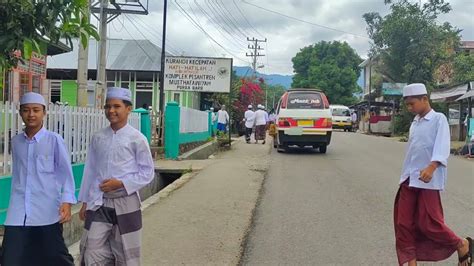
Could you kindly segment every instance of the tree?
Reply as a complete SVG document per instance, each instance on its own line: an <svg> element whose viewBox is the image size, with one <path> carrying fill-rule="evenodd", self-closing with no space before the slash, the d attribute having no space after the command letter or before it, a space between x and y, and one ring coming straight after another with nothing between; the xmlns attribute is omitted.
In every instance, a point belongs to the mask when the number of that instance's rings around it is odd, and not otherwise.
<svg viewBox="0 0 474 266"><path fill-rule="evenodd" d="M354 49L349 46L346 42L341 43L337 41L332 42L320 41L322 42L302 48L292 60L295 74L293 78L292 88L313 88L322 90L327 96L330 102L335 103L349 105L357 101L353 94L361 91L357 84L357 80L360 73L359 65L362 61Z"/></svg>
<svg viewBox="0 0 474 266"><path fill-rule="evenodd" d="M421 6L418 1L400 0L393 3L389 0L385 0L385 4L390 4L390 13L382 18L379 13L367 13L362 16L366 21L368 34L372 40L371 51L372 56L376 55L380 57L383 63L379 69L383 75L396 82L404 82L408 83L419 82L424 83L431 87L435 84L434 74L437 69L452 58L460 40L459 31L451 26L448 22L441 24L437 22L438 15L448 13L451 9L450 5L443 0L430 0Z"/></svg>
<svg viewBox="0 0 474 266"><path fill-rule="evenodd" d="M470 54L460 53L455 57L454 62L454 82L457 83L462 83L472 81L474 80L474 54Z"/></svg>
<svg viewBox="0 0 474 266"><path fill-rule="evenodd" d="M16 65L19 59L14 53L16 51L22 51L22 56L27 59L31 56L32 51L40 51L40 43L45 42L58 43L61 38L65 38L71 46L72 45L71 38L80 37L82 43L86 46L87 41L91 36L98 40L99 38L95 26L89 23L88 18L88 0L1 0L0 9L0 68L7 69Z"/></svg>

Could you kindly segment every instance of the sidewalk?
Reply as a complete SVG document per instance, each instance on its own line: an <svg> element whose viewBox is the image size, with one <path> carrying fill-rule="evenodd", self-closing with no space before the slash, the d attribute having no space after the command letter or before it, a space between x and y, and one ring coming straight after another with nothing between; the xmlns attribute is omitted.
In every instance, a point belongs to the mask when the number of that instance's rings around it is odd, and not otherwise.
<svg viewBox="0 0 474 266"><path fill-rule="evenodd" d="M240 139L233 143L232 150L220 154L215 158L213 163L205 167L192 178L188 183L172 193L169 197L161 200L145 209L143 216L144 220L142 265L237 265L240 259L243 241L251 223L252 214L255 207L268 165L269 143L265 145L247 144Z"/></svg>

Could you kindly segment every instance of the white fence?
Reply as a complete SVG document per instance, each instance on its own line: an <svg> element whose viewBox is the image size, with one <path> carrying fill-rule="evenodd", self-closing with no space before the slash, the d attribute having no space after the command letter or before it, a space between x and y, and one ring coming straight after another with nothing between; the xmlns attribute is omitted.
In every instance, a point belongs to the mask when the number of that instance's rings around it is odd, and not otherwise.
<svg viewBox="0 0 474 266"><path fill-rule="evenodd" d="M52 104L47 107L47 114L44 123L45 128L59 134L64 138L66 146L71 155L71 160L73 163L84 162L91 137L98 130L109 125L108 120L105 118L104 111L100 109L54 105ZM0 144L3 151L3 156L0 161L0 170L4 175L11 172L11 137L16 135L23 131L23 123L18 111L19 107L17 103L10 103L0 103ZM131 113L129 117L129 123L140 131L140 115L136 113Z"/></svg>
<svg viewBox="0 0 474 266"><path fill-rule="evenodd" d="M180 109L180 133L193 133L206 132L209 130L208 126L209 120L208 122L209 113L207 112L201 111L194 109L182 107Z"/></svg>

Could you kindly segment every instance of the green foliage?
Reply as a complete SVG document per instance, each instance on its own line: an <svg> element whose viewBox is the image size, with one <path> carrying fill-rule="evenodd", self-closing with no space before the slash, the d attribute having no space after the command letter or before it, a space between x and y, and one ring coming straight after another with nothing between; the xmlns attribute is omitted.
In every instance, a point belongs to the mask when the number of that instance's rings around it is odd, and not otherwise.
<svg viewBox="0 0 474 266"><path fill-rule="evenodd" d="M404 82L408 83L421 82L429 85L434 83L434 73L437 68L454 56L454 51L460 43L459 30L452 27L449 23L439 24L437 20L439 14L447 14L451 9L450 5L443 0L430 0L421 6L416 2L407 0L391 1L385 0L385 4L390 4L390 13L383 17L377 13L367 13L363 16L366 21L368 33L372 40L371 56L379 56L383 63L379 69L384 76L395 82Z"/></svg>
<svg viewBox="0 0 474 266"><path fill-rule="evenodd" d="M354 49L349 46L346 42L341 43L337 41L331 42L322 41L316 44L305 47L300 50L292 60L295 74L293 80L292 87L297 88L313 88L321 90L326 94L331 103L349 105L356 102L356 98L352 95L361 89L357 86L357 80L360 73L359 65L362 61Z"/></svg>
<svg viewBox="0 0 474 266"><path fill-rule="evenodd" d="M276 107L272 105L277 105L278 102L281 97L285 92L286 90L284 86L278 85L270 85L266 83L262 83L262 87L264 92L264 105L266 101L266 107L269 112L272 108Z"/></svg>
<svg viewBox="0 0 474 266"><path fill-rule="evenodd" d="M71 39L76 37L80 38L84 45L91 36L98 40L99 38L95 26L89 23L87 15L88 4L88 0L37 0L33 1L27 0L0 0L0 66L7 69L17 64L18 58L12 53L18 50L22 52L23 57L27 59L31 56L32 51L40 51L40 43L45 42L58 43L60 38L64 38L72 45Z"/></svg>
<svg viewBox="0 0 474 266"><path fill-rule="evenodd" d="M462 83L472 81L474 80L474 54L470 54L460 53L455 57L454 62L454 82L458 83Z"/></svg>

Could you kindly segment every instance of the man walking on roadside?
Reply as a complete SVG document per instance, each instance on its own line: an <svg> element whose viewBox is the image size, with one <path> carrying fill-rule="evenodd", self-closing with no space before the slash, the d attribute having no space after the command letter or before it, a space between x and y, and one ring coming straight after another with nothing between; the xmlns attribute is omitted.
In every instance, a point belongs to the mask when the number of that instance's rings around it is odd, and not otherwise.
<svg viewBox="0 0 474 266"><path fill-rule="evenodd" d="M245 138L247 143L250 143L251 136L255 122L255 112L253 111L253 107L252 105L248 105L248 109L245 113L244 115L245 129Z"/></svg>
<svg viewBox="0 0 474 266"><path fill-rule="evenodd" d="M108 88L105 107L105 114L111 125L93 135L88 151L79 197L79 201L84 202L80 211L80 218L85 221L80 246L82 265L90 266L95 265L122 265L127 266L140 265L142 216L140 208L141 203L138 191L152 181L154 177L154 164L148 143L144 135L128 124L128 117L131 111L131 95L130 90L122 88Z"/></svg>
<svg viewBox="0 0 474 266"><path fill-rule="evenodd" d="M30 92L23 95L20 101L20 114L25 125L24 131L11 139L12 147L13 169L11 183L11 195L5 223L5 232L3 242L3 255L0 264L4 266L28 266L32 265L45 266L55 265L66 266L73 266L74 262L65 244L62 233L63 224L71 220L71 205L76 203L74 179L71 166L70 156L60 135L47 130L43 126L43 120L46 114L46 105L43 96L34 92Z"/></svg>
<svg viewBox="0 0 474 266"><path fill-rule="evenodd" d="M457 251L459 258L459 265L463 266L472 265L473 245L471 238L464 239L458 236L445 224L440 195L440 191L444 190L447 176L447 164L450 153L450 134L448 122L444 114L436 112L431 108L426 88L424 84L417 83L406 86L403 90L403 97L408 110L416 115L411 125L407 151L400 180L400 186L395 200L394 211L394 222L396 242L396 248L399 265L407 264L411 266L417 265L417 261L440 261L448 258Z"/></svg>
<svg viewBox="0 0 474 266"><path fill-rule="evenodd" d="M259 140L263 141L262 145L266 143L265 138L266 140L266 131L268 116L263 106L259 104L258 109L255 113L255 119L256 131L255 135L256 143L257 145Z"/></svg>
<svg viewBox="0 0 474 266"><path fill-rule="evenodd" d="M218 121L217 128L218 132L221 132L225 134L227 131L227 126L229 122L229 115L226 110L226 106L224 105L222 105L220 110L218 111L217 116L217 123Z"/></svg>

